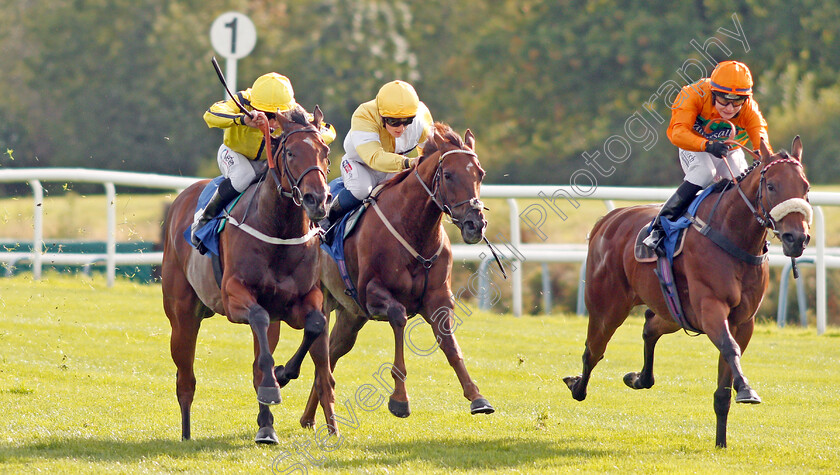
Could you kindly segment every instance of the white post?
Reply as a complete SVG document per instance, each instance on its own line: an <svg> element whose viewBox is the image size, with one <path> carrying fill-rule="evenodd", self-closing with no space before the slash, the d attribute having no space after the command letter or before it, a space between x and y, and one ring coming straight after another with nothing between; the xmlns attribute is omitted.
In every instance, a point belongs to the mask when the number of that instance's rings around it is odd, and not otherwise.
<svg viewBox="0 0 840 475"><path fill-rule="evenodd" d="M823 211L821 206L813 207L816 218L816 239L817 243L816 250L816 284L817 288L816 295L816 308L817 334L822 335L826 329L826 322L827 318L826 311L826 273L825 250L825 220Z"/></svg>
<svg viewBox="0 0 840 475"><path fill-rule="evenodd" d="M34 210L33 214L34 222L34 227L32 247L32 260L33 278L40 281L42 274L42 257L44 244L43 237L43 188L39 180L30 180L30 185L33 189L34 205Z"/></svg>
<svg viewBox="0 0 840 475"><path fill-rule="evenodd" d="M106 265L107 287L113 287L115 283L116 251L116 199L115 186L111 181L104 184L108 201L107 212L107 226Z"/></svg>
<svg viewBox="0 0 840 475"><path fill-rule="evenodd" d="M232 94L236 94L238 92L237 85L237 58L226 58L226 69L225 78L227 82L229 88Z"/></svg>
<svg viewBox="0 0 840 475"><path fill-rule="evenodd" d="M512 276L512 310L515 317L522 317L522 270L523 262L514 261L514 268ZM510 210L510 221L511 245L518 251L521 246L521 232L520 228L518 206L514 198L507 199ZM515 260L515 255L511 258Z"/></svg>

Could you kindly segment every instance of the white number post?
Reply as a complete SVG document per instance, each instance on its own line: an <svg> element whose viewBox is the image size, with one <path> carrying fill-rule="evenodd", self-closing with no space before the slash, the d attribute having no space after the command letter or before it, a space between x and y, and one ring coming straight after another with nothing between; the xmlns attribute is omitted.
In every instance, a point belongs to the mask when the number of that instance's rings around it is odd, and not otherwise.
<svg viewBox="0 0 840 475"><path fill-rule="evenodd" d="M257 36L255 26L248 16L238 12L231 11L221 14L212 24L210 31L211 42L215 50L226 59L226 69L225 78L232 93L237 92L237 60L250 54L256 43Z"/></svg>

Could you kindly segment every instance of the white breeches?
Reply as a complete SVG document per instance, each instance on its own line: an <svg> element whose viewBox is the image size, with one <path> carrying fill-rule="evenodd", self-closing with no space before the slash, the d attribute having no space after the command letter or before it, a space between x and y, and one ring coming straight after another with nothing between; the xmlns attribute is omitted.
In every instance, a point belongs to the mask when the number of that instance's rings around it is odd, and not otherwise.
<svg viewBox="0 0 840 475"><path fill-rule="evenodd" d="M725 178L728 179L734 178L729 174L729 169L723 159L718 158L707 152L696 152L679 149L679 156L681 165L685 175L685 180L691 183L705 188L717 180ZM736 176L746 170L747 166L744 153L740 147L729 152L726 160Z"/></svg>
<svg viewBox="0 0 840 475"><path fill-rule="evenodd" d="M358 161L342 158L341 165L341 174L343 181L344 187L353 194L353 196L360 200L367 198L375 187L396 174L377 171L363 163Z"/></svg>
<svg viewBox="0 0 840 475"><path fill-rule="evenodd" d="M218 150L217 161L220 170L225 177L230 178L232 186L236 191L241 192L245 191L250 184L255 180L257 174L257 170L263 166L262 162L258 160L250 160L243 155L234 151L223 143Z"/></svg>

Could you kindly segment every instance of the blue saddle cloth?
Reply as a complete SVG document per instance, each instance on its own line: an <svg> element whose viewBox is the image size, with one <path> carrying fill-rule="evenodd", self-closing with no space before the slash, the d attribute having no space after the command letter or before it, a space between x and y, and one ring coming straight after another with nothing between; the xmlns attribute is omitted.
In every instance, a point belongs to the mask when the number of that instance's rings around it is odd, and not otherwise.
<svg viewBox="0 0 840 475"><path fill-rule="evenodd" d="M690 226L692 221L686 215L694 217L701 202L713 192L719 188L719 184L713 184L707 188L694 199L684 215L675 220L662 219L661 223L666 235L663 245L666 251L666 254L670 262L673 263L673 258L679 239L680 232L684 229Z"/></svg>
<svg viewBox="0 0 840 475"><path fill-rule="evenodd" d="M322 239L321 249L331 256L336 263L348 294L359 304L358 292L346 266L344 251L344 241L354 229L356 224L366 208L365 206L360 206L355 209L345 214L338 223L330 227L326 234ZM332 196L338 196L338 193L345 189L341 178L338 178L329 183Z"/></svg>
<svg viewBox="0 0 840 475"><path fill-rule="evenodd" d="M196 235L206 250L215 255L219 255L219 233L224 226L224 222L223 218L225 210L223 208L219 213L204 226L196 231ZM204 208L225 177L219 176L208 183L202 191L197 201L196 212ZM184 233L184 237L189 244L192 245L190 228L188 227Z"/></svg>

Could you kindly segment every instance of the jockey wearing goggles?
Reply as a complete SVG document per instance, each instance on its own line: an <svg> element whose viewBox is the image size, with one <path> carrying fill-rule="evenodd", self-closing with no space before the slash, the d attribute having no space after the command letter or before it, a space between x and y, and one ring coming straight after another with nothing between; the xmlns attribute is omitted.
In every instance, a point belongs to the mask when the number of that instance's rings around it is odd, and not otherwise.
<svg viewBox="0 0 840 475"><path fill-rule="evenodd" d="M195 214L192 228L193 244L197 246L198 242L195 238L195 231L199 229L217 214L224 206L246 189L255 180L257 173L262 167L262 161L266 159L264 135L260 127L267 123L274 137L283 133L276 114L299 108L311 121L314 117L295 102L293 88L288 78L273 71L257 78L252 87L236 93L236 97L245 109L252 112L253 117L249 117L243 112L232 98L214 103L204 114L204 119L208 127L224 129L223 142L217 152L217 162L224 179L206 206ZM337 134L331 124L323 124L321 135L327 144L331 143Z"/></svg>
<svg viewBox="0 0 840 475"><path fill-rule="evenodd" d="M321 223L323 229L334 223L344 214L359 205L377 185L392 177L398 172L410 168L419 154L419 150L432 135L433 120L430 112L424 103L420 101L415 89L407 82L396 80L387 83L381 87L375 98L358 106L351 119L351 127L344 141L345 154L341 161L341 177L344 187L333 199L327 219Z"/></svg>
<svg viewBox="0 0 840 475"><path fill-rule="evenodd" d="M729 138L731 128L724 121L730 121L736 128L735 141L743 145L750 143L752 149L758 148L762 139L770 150L766 121L753 97L753 81L751 73L746 65L737 61L725 61L718 64L710 76L682 88L672 107L672 116L666 133L671 142L679 148L679 158L686 177L672 197L667 200L653 224L650 235L644 240L644 244L658 253L663 252L660 245L665 237L660 218L674 220L683 215L697 193L721 177L731 179L725 159L735 174L742 172L748 167L741 148L732 149L722 141Z"/></svg>

